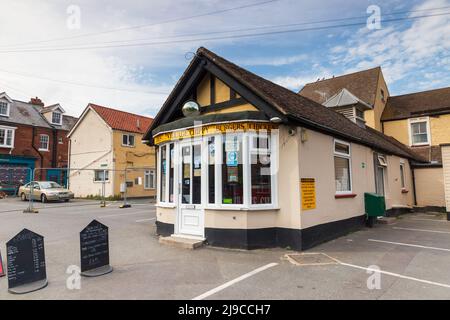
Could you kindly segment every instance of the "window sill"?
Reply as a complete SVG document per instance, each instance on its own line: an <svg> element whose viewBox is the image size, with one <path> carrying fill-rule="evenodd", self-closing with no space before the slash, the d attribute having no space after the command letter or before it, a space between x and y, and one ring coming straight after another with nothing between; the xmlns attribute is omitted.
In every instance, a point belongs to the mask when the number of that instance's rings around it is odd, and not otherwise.
<svg viewBox="0 0 450 320"><path fill-rule="evenodd" d="M49 150L47 149L38 149L38 151L43 152L49 152Z"/></svg>
<svg viewBox="0 0 450 320"><path fill-rule="evenodd" d="M358 195L356 194L350 193L348 194L335 194L335 199L351 198L354 198Z"/></svg>
<svg viewBox="0 0 450 320"><path fill-rule="evenodd" d="M104 182L102 181L93 181L94 183L101 184ZM103 181L106 183L107 183L111 182L108 180Z"/></svg>
<svg viewBox="0 0 450 320"><path fill-rule="evenodd" d="M5 148L12 149L13 147L14 146L0 145L0 148Z"/></svg>
<svg viewBox="0 0 450 320"><path fill-rule="evenodd" d="M412 144L411 146L412 148L417 147L423 147L430 146L430 144L428 143L424 143L422 144Z"/></svg>
<svg viewBox="0 0 450 320"><path fill-rule="evenodd" d="M401 194L405 194L409 192L409 190L403 188L401 191L403 193Z"/></svg>

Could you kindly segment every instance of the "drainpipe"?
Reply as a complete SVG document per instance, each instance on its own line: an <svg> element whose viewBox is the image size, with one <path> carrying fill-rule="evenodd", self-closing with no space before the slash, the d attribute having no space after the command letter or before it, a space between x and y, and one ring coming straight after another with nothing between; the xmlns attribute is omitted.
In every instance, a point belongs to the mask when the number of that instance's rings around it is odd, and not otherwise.
<svg viewBox="0 0 450 320"><path fill-rule="evenodd" d="M57 142L58 144L57 137L57 129L53 129L52 131L53 139L52 156L52 158L51 167L56 168L57 166L56 161L57 163Z"/></svg>
<svg viewBox="0 0 450 320"><path fill-rule="evenodd" d="M413 201L415 206L417 206L416 190L415 173L414 168L411 167L411 160L409 163L411 169L412 175L412 180L413 196Z"/></svg>
<svg viewBox="0 0 450 320"><path fill-rule="evenodd" d="M31 145L32 147L36 152L39 156L40 158L40 166L42 169L43 165L43 157L41 153L39 152L38 148L36 148L35 144L36 128L33 124L32 129L32 136ZM36 177L33 178L36 180Z"/></svg>

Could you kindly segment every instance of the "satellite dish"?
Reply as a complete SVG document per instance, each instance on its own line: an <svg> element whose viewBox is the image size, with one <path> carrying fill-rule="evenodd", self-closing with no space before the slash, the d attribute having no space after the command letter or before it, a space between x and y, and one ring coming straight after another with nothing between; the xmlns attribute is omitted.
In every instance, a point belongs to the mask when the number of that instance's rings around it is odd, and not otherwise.
<svg viewBox="0 0 450 320"><path fill-rule="evenodd" d="M200 114L200 107L198 103L194 101L190 100L192 101L188 101L183 105L182 110L184 116L187 117L195 116Z"/></svg>

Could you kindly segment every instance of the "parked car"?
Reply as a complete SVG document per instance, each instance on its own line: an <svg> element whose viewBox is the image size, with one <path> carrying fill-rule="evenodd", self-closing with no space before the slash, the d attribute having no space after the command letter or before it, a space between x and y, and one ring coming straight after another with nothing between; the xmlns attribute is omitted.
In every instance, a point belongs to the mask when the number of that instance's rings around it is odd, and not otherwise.
<svg viewBox="0 0 450 320"><path fill-rule="evenodd" d="M39 200L44 203L50 201L63 201L68 202L69 200L74 198L74 193L55 182L51 181L33 181L19 188L19 194L22 200L26 201L30 199L30 184L33 184L33 200Z"/></svg>

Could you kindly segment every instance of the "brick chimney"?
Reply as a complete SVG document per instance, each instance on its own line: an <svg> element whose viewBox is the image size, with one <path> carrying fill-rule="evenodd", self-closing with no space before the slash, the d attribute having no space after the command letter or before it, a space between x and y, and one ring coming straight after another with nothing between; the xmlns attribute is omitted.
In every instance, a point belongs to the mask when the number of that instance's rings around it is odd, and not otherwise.
<svg viewBox="0 0 450 320"><path fill-rule="evenodd" d="M44 107L44 104L40 98L36 97L35 98L31 98L29 102L31 104L39 106Z"/></svg>

